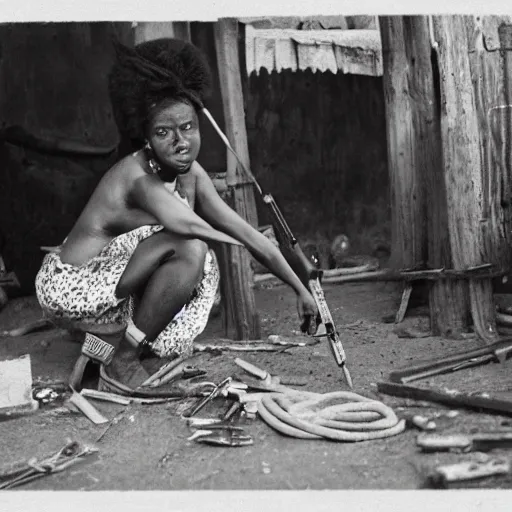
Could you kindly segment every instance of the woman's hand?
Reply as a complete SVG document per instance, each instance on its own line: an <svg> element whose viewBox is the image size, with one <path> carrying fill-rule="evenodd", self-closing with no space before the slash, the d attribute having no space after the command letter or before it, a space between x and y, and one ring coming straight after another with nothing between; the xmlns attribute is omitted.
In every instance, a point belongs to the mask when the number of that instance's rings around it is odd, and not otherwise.
<svg viewBox="0 0 512 512"><path fill-rule="evenodd" d="M311 335L315 334L317 327L316 319L318 314L318 309L315 300L309 291L306 290L297 296L297 308L299 316L301 320L301 329Z"/></svg>

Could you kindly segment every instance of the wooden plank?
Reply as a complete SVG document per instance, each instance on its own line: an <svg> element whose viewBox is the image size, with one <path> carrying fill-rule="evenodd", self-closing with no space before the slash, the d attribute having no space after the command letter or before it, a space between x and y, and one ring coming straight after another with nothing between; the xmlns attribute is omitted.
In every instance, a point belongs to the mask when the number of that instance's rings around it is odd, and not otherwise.
<svg viewBox="0 0 512 512"><path fill-rule="evenodd" d="M511 227L512 223L512 51L509 50L510 46L507 42L506 46L507 50L501 53L503 66L503 104L494 106L490 118L494 155L500 155L496 158L499 162L502 187L502 193L501 202L503 209L504 223ZM502 38L511 31L512 20L508 18L500 30ZM510 236L510 229L508 232Z"/></svg>
<svg viewBox="0 0 512 512"><path fill-rule="evenodd" d="M287 39L278 39L275 43L275 66L277 71L279 72L285 69L289 69L293 71L296 71L298 67L297 52L295 43L291 40Z"/></svg>
<svg viewBox="0 0 512 512"><path fill-rule="evenodd" d="M233 19L221 19L215 25L215 43L224 113L226 134L236 152L246 167L250 168L250 162L245 119L238 47L238 22ZM260 337L259 317L257 313L252 285L253 275L250 263L250 256L246 249L232 246L223 246L224 255L225 290L224 297L228 302L228 313L225 320L226 336L238 339L255 339ZM231 207L243 218L256 228L258 224L253 186L247 184L247 179L233 158L228 158L226 180L229 188L227 200Z"/></svg>
<svg viewBox="0 0 512 512"><path fill-rule="evenodd" d="M435 87L431 57L431 44L427 16L404 16L403 23L404 50L405 54L403 63L407 71L412 124L414 128L414 160L417 171L423 178L424 195L427 199L425 205L426 223L425 227L427 238L427 267L432 268L453 268L448 232L446 196L441 156L441 139L439 110ZM429 286L429 299L431 326L432 334L458 338L461 332L467 330L469 314L468 289L464 281L438 280Z"/></svg>
<svg viewBox="0 0 512 512"><path fill-rule="evenodd" d="M461 392L451 392L439 390L422 388L418 387L388 382L377 382L377 389L378 393L398 397L444 404L451 407L459 407L482 411L493 414L508 415L512 415L512 402L507 400L480 395L465 394Z"/></svg>
<svg viewBox="0 0 512 512"><path fill-rule="evenodd" d="M480 124L478 109L479 102L473 87L469 53L469 43L467 24L467 18L463 16L433 16L433 31L437 46L441 88L441 129L443 145L443 156L447 201L447 214L453 263L457 269L478 265L484 263L483 253L486 243L481 223L484 218L484 191L482 179L482 160ZM491 280L479 280L469 282L471 312L475 330L480 337L488 343L497 340L497 333Z"/></svg>
<svg viewBox="0 0 512 512"><path fill-rule="evenodd" d="M147 41L162 38L175 38L190 41L190 24L187 22L137 22L134 28L134 35L135 45Z"/></svg>
<svg viewBox="0 0 512 512"><path fill-rule="evenodd" d="M0 361L0 415L13 414L23 412L30 412L35 411L38 407L38 402L32 398L32 375L30 355L26 354L16 359L4 360Z"/></svg>
<svg viewBox="0 0 512 512"><path fill-rule="evenodd" d="M334 50L333 45L321 44L299 44L297 49L298 61L298 68L302 70L310 69L315 72L316 71L324 72L329 71L336 74L338 71L338 66Z"/></svg>
<svg viewBox="0 0 512 512"><path fill-rule="evenodd" d="M380 53L378 53L357 48L353 48L342 46L335 46L334 51L337 64L338 70L345 74L350 74L374 76L383 76L382 57Z"/></svg>
<svg viewBox="0 0 512 512"><path fill-rule="evenodd" d="M307 69L336 72L343 67L344 73L360 74L374 76L382 76L381 42L378 30L297 30L255 29L249 26L247 30L246 51L248 55L247 62L247 69L248 75L255 70L258 74L262 66L269 71L287 69Z"/></svg>
<svg viewBox="0 0 512 512"><path fill-rule="evenodd" d="M410 90L410 66L406 52L404 34L404 23L402 17L381 17L379 21L381 26L383 65L384 74L383 78L386 109L386 118L388 145L388 157L390 177L391 223L392 249L390 263L392 268L413 268L425 261L426 251L426 240L425 207L423 184L423 155L419 155L420 142L417 137L412 96L416 92Z"/></svg>
<svg viewBox="0 0 512 512"><path fill-rule="evenodd" d="M262 39L256 38L254 41L254 68L257 74L259 74L261 68L265 69L270 73L275 70L276 65L275 52L276 43L274 39Z"/></svg>
<svg viewBox="0 0 512 512"><path fill-rule="evenodd" d="M482 18L472 17L468 18L468 28L470 32L469 51L470 65L476 101L481 142L481 152L483 179L483 217L481 223L485 245L484 250L486 259L509 269L512 263L512 254L510 250L512 226L510 216L510 180L511 168L510 163L511 145L510 134L512 106L507 97L506 83L509 79L505 69L508 51L497 51L507 30L500 30L508 24L508 32L512 35L512 17L487 16ZM509 45L508 41L503 41L504 48ZM499 42L497 48L493 41Z"/></svg>

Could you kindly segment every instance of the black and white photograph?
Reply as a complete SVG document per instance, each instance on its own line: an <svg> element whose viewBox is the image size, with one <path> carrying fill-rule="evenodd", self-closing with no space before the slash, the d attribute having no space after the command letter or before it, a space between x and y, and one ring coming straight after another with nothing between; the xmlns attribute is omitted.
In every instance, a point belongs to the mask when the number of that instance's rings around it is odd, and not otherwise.
<svg viewBox="0 0 512 512"><path fill-rule="evenodd" d="M354 2L284 2L280 9L198 1L181 10L170 5L149 17L112 1L105 14L82 16L60 11L39 19L20 7L0 16L0 478L0 501L19 498L19 509L50 510L52 500L44 491L68 491L68 506L88 506L104 491L117 491L123 504L114 500L104 507L129 510L133 490L148 507L185 510L175 493L202 509L215 510L208 491L236 493L221 509L249 510L332 510L332 506L361 511L370 491L400 491L400 502L376 500L364 510L422 510L478 510L500 497L507 503L512 480L512 8L448 10L425 5L416 12L387 5L362 12ZM49 499L37 508L39 493Z"/></svg>

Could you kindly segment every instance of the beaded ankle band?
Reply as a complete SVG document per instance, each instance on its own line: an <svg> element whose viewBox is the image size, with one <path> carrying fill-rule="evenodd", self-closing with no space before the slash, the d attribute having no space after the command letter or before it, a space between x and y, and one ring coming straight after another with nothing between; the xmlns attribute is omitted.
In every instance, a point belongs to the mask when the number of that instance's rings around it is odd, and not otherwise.
<svg viewBox="0 0 512 512"><path fill-rule="evenodd" d="M109 365L112 362L115 351L115 347L112 345L102 340L98 337L89 333L85 333L85 340L82 347L82 354L92 359L97 360L105 365Z"/></svg>

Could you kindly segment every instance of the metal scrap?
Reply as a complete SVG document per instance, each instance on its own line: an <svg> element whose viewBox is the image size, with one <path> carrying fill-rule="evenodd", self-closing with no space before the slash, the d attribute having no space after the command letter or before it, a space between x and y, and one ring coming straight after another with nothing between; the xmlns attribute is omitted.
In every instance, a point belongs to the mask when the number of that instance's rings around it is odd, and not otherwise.
<svg viewBox="0 0 512 512"><path fill-rule="evenodd" d="M0 474L0 489L10 489L22 485L50 474L61 472L84 458L98 451L97 449L91 446L84 445L76 441L68 441L65 446L55 453L45 458L39 459L34 458L22 463L15 464L12 470Z"/></svg>
<svg viewBox="0 0 512 512"><path fill-rule="evenodd" d="M199 443L203 443L218 446L238 447L252 445L254 441L251 435L243 434L243 430L236 427L231 427L227 426L219 430L212 429L208 430L198 430L187 439L190 440L194 440Z"/></svg>

